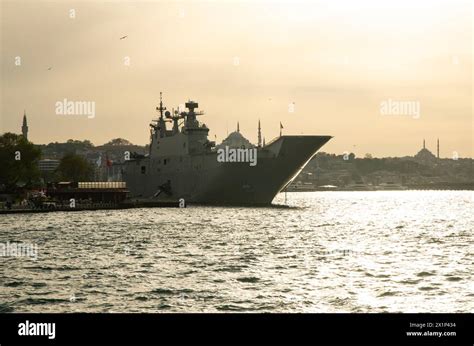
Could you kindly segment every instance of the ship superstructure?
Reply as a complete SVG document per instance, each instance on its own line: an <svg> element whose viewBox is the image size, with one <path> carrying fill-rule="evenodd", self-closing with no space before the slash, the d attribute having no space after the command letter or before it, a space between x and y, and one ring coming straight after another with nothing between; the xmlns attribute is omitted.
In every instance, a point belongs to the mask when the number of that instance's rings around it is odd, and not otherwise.
<svg viewBox="0 0 474 346"><path fill-rule="evenodd" d="M228 146L225 140L218 147L214 141L208 141L209 128L198 121L197 117L205 113L196 111L199 103L192 101L185 102L186 111L168 111L164 106L160 92L159 118L150 124L150 146L148 155L132 157L125 165L123 175L132 198L150 198L160 200L175 200L184 199L186 203L246 205L267 205L271 203L276 194L295 178L304 166L332 136L280 136L264 146L258 145L251 148L233 148L237 150L255 150L256 165L230 159L223 161L219 151ZM167 123L171 123L171 129L167 128ZM232 148L225 148L229 154ZM234 131L230 136L237 136Z"/></svg>

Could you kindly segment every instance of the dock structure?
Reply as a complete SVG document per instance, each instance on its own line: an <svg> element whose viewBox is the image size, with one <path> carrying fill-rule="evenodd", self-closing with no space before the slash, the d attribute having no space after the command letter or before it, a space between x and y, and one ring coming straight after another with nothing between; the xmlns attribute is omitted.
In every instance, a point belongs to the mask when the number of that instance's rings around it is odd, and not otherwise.
<svg viewBox="0 0 474 346"><path fill-rule="evenodd" d="M129 200L117 204L111 203L95 203L84 205L80 205L73 207L69 205L58 205L53 208L49 207L43 208L17 208L0 210L0 215L5 214L26 214L39 213L62 212L96 211L97 210L119 210L124 209L147 208L183 208L179 201L136 201Z"/></svg>
<svg viewBox="0 0 474 346"><path fill-rule="evenodd" d="M45 191L32 198L25 205L11 205L7 208L0 210L0 214L11 214L42 213L60 211L79 211L100 210L121 209L144 208L182 208L187 206L183 199L177 200L169 199L165 200L128 198L128 190L125 182L60 182L58 183L50 183Z"/></svg>

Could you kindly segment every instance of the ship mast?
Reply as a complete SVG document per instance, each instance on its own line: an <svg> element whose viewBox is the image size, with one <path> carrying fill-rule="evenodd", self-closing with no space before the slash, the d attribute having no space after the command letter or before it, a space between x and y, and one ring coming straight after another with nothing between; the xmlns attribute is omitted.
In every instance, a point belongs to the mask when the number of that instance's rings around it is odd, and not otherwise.
<svg viewBox="0 0 474 346"><path fill-rule="evenodd" d="M160 90L160 107L156 107L156 111L157 109L160 113L160 119L163 119L163 113L166 109L166 107L163 107L162 97L162 93Z"/></svg>
<svg viewBox="0 0 474 346"><path fill-rule="evenodd" d="M156 107L156 111L157 109L160 113L160 117L158 123L158 128L160 132L160 137L164 137L166 132L166 126L163 114L166 109L166 107L163 107L162 97L162 93L160 90L160 107Z"/></svg>

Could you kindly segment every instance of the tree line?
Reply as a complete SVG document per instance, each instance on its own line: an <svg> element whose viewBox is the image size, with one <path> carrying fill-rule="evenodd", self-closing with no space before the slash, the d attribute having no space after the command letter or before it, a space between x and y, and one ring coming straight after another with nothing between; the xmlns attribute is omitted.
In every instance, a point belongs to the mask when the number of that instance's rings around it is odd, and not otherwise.
<svg viewBox="0 0 474 346"><path fill-rule="evenodd" d="M42 187L45 183L42 179L38 164L41 158L42 154L41 146L35 145L24 138L23 136L12 133L4 133L0 138L0 192L7 193L12 193L22 189L29 189ZM60 160L60 164L51 177L52 181L91 181L94 176L94 166L83 157L76 154L72 151L66 152ZM70 144L84 146L76 142Z"/></svg>

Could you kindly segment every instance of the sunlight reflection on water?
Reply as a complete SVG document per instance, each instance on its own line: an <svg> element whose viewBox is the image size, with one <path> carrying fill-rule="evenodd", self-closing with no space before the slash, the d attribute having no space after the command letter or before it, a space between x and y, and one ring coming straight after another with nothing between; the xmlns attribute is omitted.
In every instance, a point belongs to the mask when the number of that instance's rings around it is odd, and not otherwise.
<svg viewBox="0 0 474 346"><path fill-rule="evenodd" d="M472 192L463 191L380 191L376 192L334 192L288 193L288 208L251 208L191 207L184 209L148 209L20 215L3 215L0 219L0 243L13 242L33 243L38 245L38 260L14 257L0 257L0 311L31 312L109 311L118 312L177 312L230 311L277 312L473 312L474 293L472 288L473 216ZM273 203L283 205L284 195L280 194Z"/></svg>

